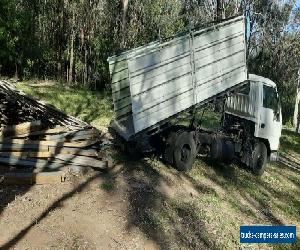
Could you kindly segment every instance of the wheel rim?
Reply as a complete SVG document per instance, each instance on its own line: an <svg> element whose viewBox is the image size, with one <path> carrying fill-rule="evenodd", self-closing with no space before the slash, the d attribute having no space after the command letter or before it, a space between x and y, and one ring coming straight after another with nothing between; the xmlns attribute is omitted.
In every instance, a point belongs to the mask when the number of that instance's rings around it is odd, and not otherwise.
<svg viewBox="0 0 300 250"><path fill-rule="evenodd" d="M263 158L261 153L260 153L257 158L257 167L260 168L262 167L263 163Z"/></svg>
<svg viewBox="0 0 300 250"><path fill-rule="evenodd" d="M189 157L190 159L191 153L191 147L187 144L186 144L182 146L181 151L181 161L184 162L188 161Z"/></svg>

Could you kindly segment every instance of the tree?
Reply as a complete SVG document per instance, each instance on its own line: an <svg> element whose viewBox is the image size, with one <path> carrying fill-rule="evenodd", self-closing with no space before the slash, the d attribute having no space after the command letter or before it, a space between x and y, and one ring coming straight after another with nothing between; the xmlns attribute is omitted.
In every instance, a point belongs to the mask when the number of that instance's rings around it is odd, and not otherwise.
<svg viewBox="0 0 300 250"><path fill-rule="evenodd" d="M300 102L300 68L298 71L298 77L296 93L295 107L294 110L293 123L295 131L295 132L299 132L300 122L299 110Z"/></svg>

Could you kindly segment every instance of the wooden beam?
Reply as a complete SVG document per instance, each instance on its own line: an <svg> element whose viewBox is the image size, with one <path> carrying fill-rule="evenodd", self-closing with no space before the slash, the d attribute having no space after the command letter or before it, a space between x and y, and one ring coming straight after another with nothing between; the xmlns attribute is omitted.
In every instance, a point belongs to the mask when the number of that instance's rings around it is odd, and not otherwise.
<svg viewBox="0 0 300 250"><path fill-rule="evenodd" d="M35 141L20 139L6 139L1 141L0 140L0 145L5 145L9 147L9 145L17 144L18 145L24 145L41 146L60 147L67 147L82 148L90 146L97 143L98 141L97 139L91 140L87 140L80 142L67 142L47 141L42 141L44 140L39 141Z"/></svg>
<svg viewBox="0 0 300 250"><path fill-rule="evenodd" d="M60 163L54 161L52 162L44 159L28 158L25 159L21 157L9 156L11 157L0 157L0 163L5 164L12 166L20 166L30 168L49 169L59 169L66 166L66 164L62 162Z"/></svg>
<svg viewBox="0 0 300 250"><path fill-rule="evenodd" d="M65 181L66 177L65 178L65 173L62 171L56 171L54 172L50 172L30 173L16 173L14 172L5 174L4 177L3 183L7 185L22 185L43 184L60 183Z"/></svg>
<svg viewBox="0 0 300 250"><path fill-rule="evenodd" d="M48 146L44 146L36 144L27 144L29 145L23 144L25 145L21 144L1 144L0 142L0 151L40 151L45 152L49 151L49 147Z"/></svg>
<svg viewBox="0 0 300 250"><path fill-rule="evenodd" d="M76 165L86 167L90 167L100 169L106 169L108 165L107 161L104 161L97 159L89 157L72 155L58 154L59 155L55 155L55 160L59 160L64 163L70 165Z"/></svg>
<svg viewBox="0 0 300 250"><path fill-rule="evenodd" d="M97 150L93 149L84 149L68 147L57 148L53 147L49 147L49 152L53 153L54 155L61 154L65 154L78 155L87 156L98 157L98 153Z"/></svg>
<svg viewBox="0 0 300 250"><path fill-rule="evenodd" d="M31 122L26 122L16 125L11 126L7 126L1 131L0 135L3 139L3 137L8 137L17 136L25 134L29 134L34 131L41 130L43 126L42 127L41 121L35 121Z"/></svg>
<svg viewBox="0 0 300 250"><path fill-rule="evenodd" d="M37 131L30 133L30 135L48 135L57 134L67 132L70 130L66 127L62 126L57 126L57 127L49 129Z"/></svg>
<svg viewBox="0 0 300 250"><path fill-rule="evenodd" d="M82 140L91 139L95 139L100 137L100 133L98 130L94 129L88 129L86 130L70 131L65 133L54 135L48 135L43 139L50 141L61 141L59 140L68 141Z"/></svg>
<svg viewBox="0 0 300 250"><path fill-rule="evenodd" d="M30 152L22 151L16 152L12 151L14 152L0 152L0 157L8 157L12 156L25 158L29 157L30 158L50 158L54 156L53 153L49 152L38 151L36 152Z"/></svg>
<svg viewBox="0 0 300 250"><path fill-rule="evenodd" d="M99 152L95 149L86 149L67 147L53 147L34 145L24 145L16 144L6 145L0 144L0 154L3 152L8 154L12 152L30 152L35 153L40 152L38 153L48 152L52 154L52 155L61 154L82 155L82 156L103 157L104 157L105 154L103 152Z"/></svg>

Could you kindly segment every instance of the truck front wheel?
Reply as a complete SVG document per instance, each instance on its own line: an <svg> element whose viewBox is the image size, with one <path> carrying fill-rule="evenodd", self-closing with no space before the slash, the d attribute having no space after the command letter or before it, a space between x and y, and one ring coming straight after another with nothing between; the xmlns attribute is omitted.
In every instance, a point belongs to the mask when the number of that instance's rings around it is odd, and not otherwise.
<svg viewBox="0 0 300 250"><path fill-rule="evenodd" d="M267 162L267 150L266 145L262 142L257 142L254 147L254 148L251 161L250 163L250 167L252 168L254 174L258 176L261 176L264 172L266 168Z"/></svg>
<svg viewBox="0 0 300 250"><path fill-rule="evenodd" d="M191 169L197 154L197 149L195 141L192 133L184 131L184 132L180 133L176 139L175 141L174 154L174 160L175 166L178 170L183 171L187 171Z"/></svg>

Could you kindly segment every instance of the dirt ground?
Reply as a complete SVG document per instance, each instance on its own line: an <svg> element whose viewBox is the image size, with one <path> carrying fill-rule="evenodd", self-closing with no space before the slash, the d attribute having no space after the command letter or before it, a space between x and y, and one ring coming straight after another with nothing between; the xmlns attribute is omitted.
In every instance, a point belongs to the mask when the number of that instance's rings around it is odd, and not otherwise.
<svg viewBox="0 0 300 250"><path fill-rule="evenodd" d="M155 156L137 161L132 161L124 156L120 156L115 166L106 173L90 170L82 174L69 174L66 182L59 184L27 186L0 186L0 249L14 248L19 249L176 249L265 249L282 248L299 249L299 233L297 245L276 246L272 245L239 245L239 226L243 224L296 224L300 232L300 189L299 172L275 165L270 166L262 180L256 178L247 170L237 166L210 165L199 160L190 174L181 173L161 163Z"/></svg>

